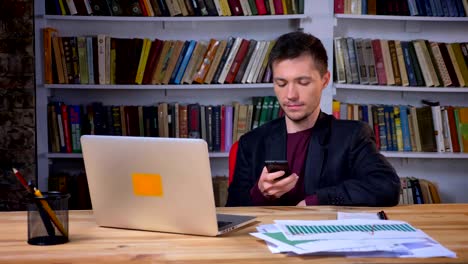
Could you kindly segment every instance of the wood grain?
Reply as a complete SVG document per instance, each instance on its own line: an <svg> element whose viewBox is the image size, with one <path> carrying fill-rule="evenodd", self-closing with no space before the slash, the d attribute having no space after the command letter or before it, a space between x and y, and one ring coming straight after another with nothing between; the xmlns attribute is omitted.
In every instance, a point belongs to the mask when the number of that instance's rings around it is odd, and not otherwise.
<svg viewBox="0 0 468 264"><path fill-rule="evenodd" d="M97 227L91 211L70 211L70 240L67 244L52 246L32 246L27 244L26 212L0 212L0 263L107 263L468 263L468 204L433 204L431 205L411 205L386 208L342 207L321 206L300 208L296 207L219 208L218 212L237 214L256 215L258 221L244 228L220 237L206 237ZM390 219L407 221L415 227L421 229L444 246L457 253L458 259L442 258L418 259L362 258L352 258L317 256L287 256L283 254L272 254L263 241L249 235L250 232L254 232L257 225L271 223L276 219L301 219L314 220L335 219L337 211L377 212L384 209Z"/></svg>

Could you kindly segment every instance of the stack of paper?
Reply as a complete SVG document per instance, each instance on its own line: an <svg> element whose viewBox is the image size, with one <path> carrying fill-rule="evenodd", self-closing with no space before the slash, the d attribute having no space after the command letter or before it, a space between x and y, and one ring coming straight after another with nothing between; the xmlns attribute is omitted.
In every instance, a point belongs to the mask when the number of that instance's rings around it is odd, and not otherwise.
<svg viewBox="0 0 468 264"><path fill-rule="evenodd" d="M276 220L274 224L257 226L258 232L250 234L266 241L272 253L317 254L343 255L353 257L399 257L403 258L418 257L448 257L455 258L456 254L441 245L423 232L402 221L358 219L346 219L344 220L306 221L284 220Z"/></svg>

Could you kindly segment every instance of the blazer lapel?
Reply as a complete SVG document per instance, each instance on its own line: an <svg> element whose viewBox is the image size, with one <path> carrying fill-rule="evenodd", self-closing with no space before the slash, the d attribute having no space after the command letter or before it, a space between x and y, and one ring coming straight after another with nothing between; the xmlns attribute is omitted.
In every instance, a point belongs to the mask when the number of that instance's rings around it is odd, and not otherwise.
<svg viewBox="0 0 468 264"><path fill-rule="evenodd" d="M321 179L324 168L327 162L329 137L330 121L330 117L325 114L321 112L321 113L312 131L311 138L308 148L305 167L305 175L304 182L306 194L310 195L314 193L320 186Z"/></svg>

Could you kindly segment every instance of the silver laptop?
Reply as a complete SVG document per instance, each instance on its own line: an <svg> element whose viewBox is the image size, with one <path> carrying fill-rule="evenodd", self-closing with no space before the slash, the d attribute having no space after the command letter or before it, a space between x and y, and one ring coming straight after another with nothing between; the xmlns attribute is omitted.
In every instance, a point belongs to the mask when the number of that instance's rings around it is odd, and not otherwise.
<svg viewBox="0 0 468 264"><path fill-rule="evenodd" d="M206 142L201 139L171 138L128 137L120 136L99 136L83 135L81 139L83 155L94 215L99 226L167 232L210 236L214 236L222 234L252 222L255 217L248 216L216 214L208 150Z"/></svg>

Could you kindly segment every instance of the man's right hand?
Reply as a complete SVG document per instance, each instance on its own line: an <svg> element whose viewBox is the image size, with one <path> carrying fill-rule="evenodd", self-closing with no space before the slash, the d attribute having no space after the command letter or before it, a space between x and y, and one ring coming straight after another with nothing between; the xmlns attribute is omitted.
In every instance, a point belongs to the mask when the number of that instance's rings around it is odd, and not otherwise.
<svg viewBox="0 0 468 264"><path fill-rule="evenodd" d="M297 182L300 177L295 173L293 173L287 177L280 180L275 180L283 175L285 171L279 171L271 173L268 173L266 167L264 167L261 175L258 182L258 187L261 192L265 197L270 198L279 198L286 193L293 189Z"/></svg>

